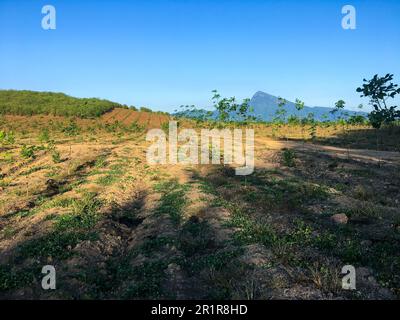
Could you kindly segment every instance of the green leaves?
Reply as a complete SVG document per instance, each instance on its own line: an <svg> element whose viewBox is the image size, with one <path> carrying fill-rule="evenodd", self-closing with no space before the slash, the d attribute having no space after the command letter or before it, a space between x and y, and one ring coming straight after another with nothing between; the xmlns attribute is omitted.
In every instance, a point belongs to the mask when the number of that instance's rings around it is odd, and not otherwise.
<svg viewBox="0 0 400 320"><path fill-rule="evenodd" d="M345 105L345 101L344 100L340 100L336 102L335 105L335 109L338 110L344 109Z"/></svg>
<svg viewBox="0 0 400 320"><path fill-rule="evenodd" d="M153 111L149 108L145 107L141 107L140 110L142 112L147 112L152 113Z"/></svg>
<svg viewBox="0 0 400 320"><path fill-rule="evenodd" d="M13 132L11 131L7 132L3 131L0 131L0 144L2 144L11 145L15 143L15 136Z"/></svg>
<svg viewBox="0 0 400 320"><path fill-rule="evenodd" d="M20 153L23 158L28 159L35 159L36 157L35 150L36 152L36 147L34 146L29 146L23 145Z"/></svg>
<svg viewBox="0 0 400 320"><path fill-rule="evenodd" d="M50 141L50 137L49 130L46 128L42 130L41 131L38 138L40 142L44 143L48 143Z"/></svg>
<svg viewBox="0 0 400 320"><path fill-rule="evenodd" d="M335 108L329 112L332 114L337 114L335 113L340 112L339 120L340 119L341 119L343 115L343 111L341 110L343 110L345 106L345 102L344 100L340 100L335 103Z"/></svg>
<svg viewBox="0 0 400 320"><path fill-rule="evenodd" d="M75 120L74 119L70 119L70 121L68 125L62 129L62 132L66 134L67 136L71 137L79 135L80 129L77 124Z"/></svg>
<svg viewBox="0 0 400 320"><path fill-rule="evenodd" d="M19 91L15 90L0 90L0 114L30 115L41 114L46 114L60 116L75 116L85 118L97 117L108 111L110 111L115 107L122 107L118 104L110 101L94 98L76 98L60 93L43 92L27 91L23 90Z"/></svg>
<svg viewBox="0 0 400 320"><path fill-rule="evenodd" d="M299 99L296 99L295 102L295 106L298 111L299 111L303 110L305 105L304 102Z"/></svg>
<svg viewBox="0 0 400 320"><path fill-rule="evenodd" d="M275 113L275 118L273 119L275 123L284 123L286 120L286 116L287 112L285 108L284 108L287 103L287 100L280 97L278 97L278 108Z"/></svg>
<svg viewBox="0 0 400 320"><path fill-rule="evenodd" d="M384 124L389 124L395 121L400 118L400 111L396 110L397 106L387 106L387 98L393 98L400 93L400 89L397 84L392 83L393 78L393 74L387 74L381 78L377 74L370 80L362 79L365 83L360 87L355 90L361 94L362 92L361 97L370 97L370 103L374 108L375 110L369 114L369 119L374 128L378 129Z"/></svg>
<svg viewBox="0 0 400 320"><path fill-rule="evenodd" d="M218 113L218 117L221 122L226 122L234 120L241 122L246 122L251 121L256 119L251 113L255 110L249 106L250 99L244 99L242 103L237 103L235 97L227 98L222 98L221 100L221 96L216 90L212 90L213 95L212 99L214 106Z"/></svg>

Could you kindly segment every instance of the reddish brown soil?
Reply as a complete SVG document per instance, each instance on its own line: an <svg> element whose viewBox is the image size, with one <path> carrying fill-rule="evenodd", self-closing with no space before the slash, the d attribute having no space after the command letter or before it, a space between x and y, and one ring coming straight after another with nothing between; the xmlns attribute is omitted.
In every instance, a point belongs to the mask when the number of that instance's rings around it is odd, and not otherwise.
<svg viewBox="0 0 400 320"><path fill-rule="evenodd" d="M169 117L165 115L161 115L156 113L150 113L131 110L125 109L117 108L112 111L103 115L101 118L104 121L109 123L117 121L124 124L128 126L135 122L136 122L140 125L151 128L160 128L161 124L168 121Z"/></svg>

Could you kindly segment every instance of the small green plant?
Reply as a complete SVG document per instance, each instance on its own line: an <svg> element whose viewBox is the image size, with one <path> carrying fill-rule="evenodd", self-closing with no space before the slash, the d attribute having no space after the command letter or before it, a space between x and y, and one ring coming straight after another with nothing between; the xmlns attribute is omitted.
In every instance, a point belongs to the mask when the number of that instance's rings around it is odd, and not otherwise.
<svg viewBox="0 0 400 320"><path fill-rule="evenodd" d="M297 123L300 124L301 128L301 136L303 140L303 144L304 142L304 131L305 121L302 120L305 120L301 118L300 115L298 116L296 116ZM295 107L299 114L304 109L305 103L299 99L296 99L295 102Z"/></svg>
<svg viewBox="0 0 400 320"><path fill-rule="evenodd" d="M46 128L42 130L41 131L38 138L41 143L48 143L50 141L50 137L49 130Z"/></svg>
<svg viewBox="0 0 400 320"><path fill-rule="evenodd" d="M165 122L161 124L161 128L168 136L169 130L169 122Z"/></svg>
<svg viewBox="0 0 400 320"><path fill-rule="evenodd" d="M54 149L51 154L53 162L56 163L60 163L61 161L61 156L59 151L55 149Z"/></svg>
<svg viewBox="0 0 400 320"><path fill-rule="evenodd" d="M122 124L117 120L116 120L112 123L106 123L105 128L105 129L108 133L112 133L118 135L119 132L118 131L122 129Z"/></svg>
<svg viewBox="0 0 400 320"><path fill-rule="evenodd" d="M290 239L296 243L301 244L307 244L311 242L312 240L312 234L313 230L311 226L307 225L304 221L300 219L296 219L294 222L295 226L295 228L290 234Z"/></svg>
<svg viewBox="0 0 400 320"><path fill-rule="evenodd" d="M9 145L11 145L15 143L15 136L13 132L11 131L7 132L3 131L0 131L0 144Z"/></svg>
<svg viewBox="0 0 400 320"><path fill-rule="evenodd" d="M340 290L341 286L340 276L337 269L325 265L315 261L312 265L308 266L308 270L310 275L310 278L317 288L325 292L337 292Z"/></svg>
<svg viewBox="0 0 400 320"><path fill-rule="evenodd" d="M285 123L286 121L287 110L285 108L286 103L287 105L287 100L283 98L279 97L278 98L278 108L275 113L274 123L275 122L281 124Z"/></svg>
<svg viewBox="0 0 400 320"><path fill-rule="evenodd" d="M282 161L283 165L287 166L288 167L294 167L295 165L295 163L296 155L294 150L288 149L284 148L286 149L283 149L282 157Z"/></svg>
<svg viewBox="0 0 400 320"><path fill-rule="evenodd" d="M6 226L1 232L4 237L8 239L13 237L16 233L16 231L13 227L9 226Z"/></svg>
<svg viewBox="0 0 400 320"><path fill-rule="evenodd" d="M80 131L80 129L77 124L75 120L71 118L67 126L65 126L62 130L62 132L66 134L66 135L71 137L74 136L78 135L78 134Z"/></svg>
<svg viewBox="0 0 400 320"><path fill-rule="evenodd" d="M75 137L80 133L80 129L79 127L74 119L70 119L70 120L69 124L62 129L62 132L67 136L73 138L71 137ZM72 153L72 145L70 140L69 146L70 152L70 157Z"/></svg>
<svg viewBox="0 0 400 320"><path fill-rule="evenodd" d="M21 150L20 153L23 158L28 159L35 159L36 157L35 153L36 149L36 147L34 146L29 146L23 145Z"/></svg>
<svg viewBox="0 0 400 320"><path fill-rule="evenodd" d="M71 204L72 208L72 213L60 216L57 221L55 226L56 230L63 231L77 230L86 229L90 229L95 225L98 220L98 211L101 206L101 201L97 199L95 194L91 193L86 193L88 194L84 194L83 198L74 200Z"/></svg>
<svg viewBox="0 0 400 320"><path fill-rule="evenodd" d="M56 149L55 144L53 140L49 140L47 141L48 143L47 150L50 152L52 159L54 163L58 163L62 162L60 152Z"/></svg>
<svg viewBox="0 0 400 320"><path fill-rule="evenodd" d="M104 168L107 164L106 158L105 156L100 156L96 161L95 163L95 167L98 168Z"/></svg>
<svg viewBox="0 0 400 320"><path fill-rule="evenodd" d="M139 133L143 131L144 129L144 127L139 124L136 121L134 122L129 126L129 130L135 133Z"/></svg>
<svg viewBox="0 0 400 320"><path fill-rule="evenodd" d="M316 140L317 136L317 121L315 121L314 115L313 113L309 113L307 118L307 122L308 122L310 126L309 129L309 134L312 142L314 142Z"/></svg>

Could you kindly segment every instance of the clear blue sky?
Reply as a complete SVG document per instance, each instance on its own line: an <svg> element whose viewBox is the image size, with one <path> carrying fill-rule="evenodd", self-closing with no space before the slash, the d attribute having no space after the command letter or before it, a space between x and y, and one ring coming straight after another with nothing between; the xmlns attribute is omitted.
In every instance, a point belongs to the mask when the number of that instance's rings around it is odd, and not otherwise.
<svg viewBox="0 0 400 320"><path fill-rule="evenodd" d="M64 92L77 97L100 97L135 106L148 106L158 110L172 111L181 104L194 104L199 107L210 106L211 90L218 89L224 96L249 97L259 90L290 99L300 98L311 106L331 106L339 99L344 99L350 108L364 102L355 91L365 77L369 78L376 73L395 73L395 80L400 83L400 0L328 1L293 1L218 0L177 1L146 0L139 1L101 0L45 0L0 0L0 88ZM42 5L53 4L57 11L57 30L44 31L41 27ZM351 3L357 10L357 30L343 30L341 26L341 7Z"/></svg>

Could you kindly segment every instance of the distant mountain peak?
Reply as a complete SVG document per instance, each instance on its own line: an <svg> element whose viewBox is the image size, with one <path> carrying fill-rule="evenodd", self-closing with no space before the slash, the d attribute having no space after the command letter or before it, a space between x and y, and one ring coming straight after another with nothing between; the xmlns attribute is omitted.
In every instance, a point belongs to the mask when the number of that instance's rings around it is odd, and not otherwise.
<svg viewBox="0 0 400 320"><path fill-rule="evenodd" d="M257 91L253 96L253 98L260 97L275 97L275 96L262 91Z"/></svg>
<svg viewBox="0 0 400 320"><path fill-rule="evenodd" d="M255 115L259 117L264 120L270 121L276 117L276 113L278 109L278 103L279 105L278 97L261 91L257 91L253 96L249 104L253 107ZM288 117L292 115L304 118L308 116L308 114L313 113L316 120L322 121L325 120L333 120L337 119L339 115L331 114L332 108L318 107L314 107L304 106L303 110L300 111L296 109L295 103L287 99L284 107L286 111L286 116ZM348 112L350 116L351 115L367 115L362 112L358 112L347 110L343 110Z"/></svg>
<svg viewBox="0 0 400 320"><path fill-rule="evenodd" d="M253 96L253 97L256 96L262 95L266 94L262 91L257 91Z"/></svg>

